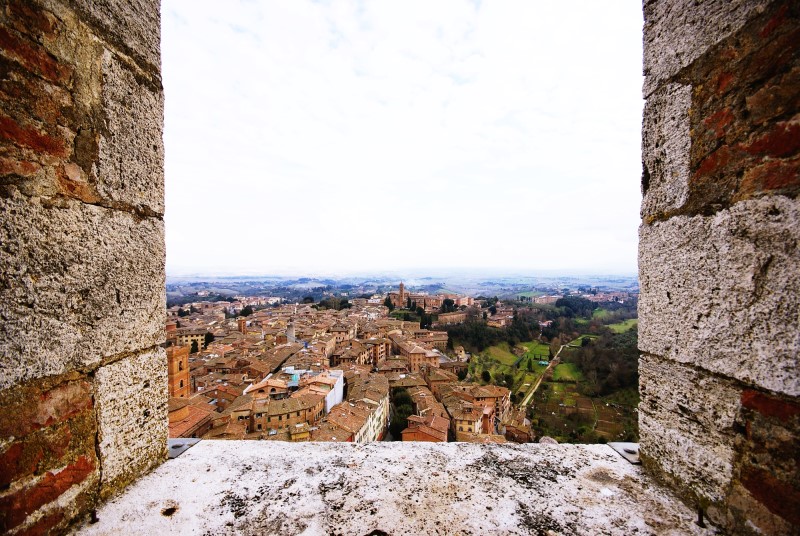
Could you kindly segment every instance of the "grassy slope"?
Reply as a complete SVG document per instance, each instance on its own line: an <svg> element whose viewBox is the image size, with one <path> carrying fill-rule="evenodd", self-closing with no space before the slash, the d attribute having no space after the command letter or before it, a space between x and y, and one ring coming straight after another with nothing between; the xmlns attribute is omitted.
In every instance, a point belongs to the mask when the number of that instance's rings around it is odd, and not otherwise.
<svg viewBox="0 0 800 536"><path fill-rule="evenodd" d="M582 373L578 369L576 365L572 363L561 363L555 367L553 377L554 381L579 381L583 379Z"/></svg>
<svg viewBox="0 0 800 536"><path fill-rule="evenodd" d="M611 329L615 333L622 333L627 331L631 329L638 324L638 319L629 319L622 322L613 324L609 324L607 327Z"/></svg>

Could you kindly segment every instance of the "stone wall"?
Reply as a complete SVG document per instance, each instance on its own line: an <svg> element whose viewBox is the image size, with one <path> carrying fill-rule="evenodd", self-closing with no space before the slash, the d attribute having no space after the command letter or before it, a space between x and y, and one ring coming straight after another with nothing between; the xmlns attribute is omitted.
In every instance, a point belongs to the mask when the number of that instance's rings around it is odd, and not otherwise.
<svg viewBox="0 0 800 536"><path fill-rule="evenodd" d="M166 458L167 418L166 360L162 348L165 304L164 277L162 95L160 68L159 0L4 0L0 2L0 296L0 533L62 531L75 517L90 512L95 504Z"/></svg>
<svg viewBox="0 0 800 536"><path fill-rule="evenodd" d="M798 249L800 237L800 111L797 104L800 99L800 4L791 1L659 0L644 3L645 27L642 217L640 232L640 418L641 452L646 468L674 487L707 518L735 533L762 532L779 534L800 531L800 379L798 357L800 353L800 267Z"/></svg>

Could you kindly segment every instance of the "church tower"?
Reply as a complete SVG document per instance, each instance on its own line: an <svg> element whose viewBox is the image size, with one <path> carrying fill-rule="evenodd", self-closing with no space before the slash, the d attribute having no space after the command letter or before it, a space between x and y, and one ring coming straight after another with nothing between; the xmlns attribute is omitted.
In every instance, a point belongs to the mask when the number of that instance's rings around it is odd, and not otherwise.
<svg viewBox="0 0 800 536"><path fill-rule="evenodd" d="M399 285L399 297L398 295L399 301L399 307L405 307L406 301L406 299L404 287L404 283L401 281Z"/></svg>

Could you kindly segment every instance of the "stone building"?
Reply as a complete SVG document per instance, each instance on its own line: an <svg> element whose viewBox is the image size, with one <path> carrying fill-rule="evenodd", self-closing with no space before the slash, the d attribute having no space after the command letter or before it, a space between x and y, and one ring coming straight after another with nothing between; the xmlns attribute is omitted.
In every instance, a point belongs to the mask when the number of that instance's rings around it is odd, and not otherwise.
<svg viewBox="0 0 800 536"><path fill-rule="evenodd" d="M0 114L0 315L0 530L7 533L63 533L78 520L88 520L99 504L158 466L136 489L148 489L152 501L122 498L106 505L84 530L167 533L172 514L186 522L174 491L195 489L194 479L203 478L207 493L192 495L193 510L208 532L232 531L225 521L255 532L268 522L297 527L335 527L338 532L363 534L371 528L405 532L432 532L441 519L435 510L420 516L387 516L396 503L411 511L421 506L392 489L393 501L374 501L376 515L333 517L332 511L309 513L304 505L334 500L346 513L389 486L383 469L409 474L437 506L449 484L470 478L472 496L489 501L511 489L521 499L515 512L483 510L480 519L445 518L452 530L488 521L500 527L510 519L533 533L537 526L562 532L656 532L661 529L700 533L697 516L729 533L791 534L800 531L800 444L800 339L798 247L800 240L798 95L800 4L789 0L646 0L645 21L643 160L640 242L640 449L644 474L609 457L604 446L559 445L522 450L481 445L372 445L361 450L302 444L298 456L268 444L202 442L183 457L162 465L167 458L167 362L165 350L162 106L158 0L4 0L0 6L0 62L3 68ZM275 488L257 471L239 473L236 492L265 485L269 491L246 499L255 514L238 521L226 506L242 500L216 472L233 464L259 465L266 454L274 458ZM313 457L324 471L310 476L294 464L292 458ZM675 502L653 479L669 484L684 503ZM545 471L560 484L552 487L538 473ZM585 516L559 510L567 502ZM238 435L235 422L225 434Z"/></svg>

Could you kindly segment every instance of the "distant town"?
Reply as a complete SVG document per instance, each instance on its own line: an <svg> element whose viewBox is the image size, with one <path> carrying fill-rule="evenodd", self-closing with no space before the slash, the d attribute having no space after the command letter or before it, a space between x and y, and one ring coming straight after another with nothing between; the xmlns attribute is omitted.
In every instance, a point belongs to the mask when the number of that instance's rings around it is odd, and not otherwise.
<svg viewBox="0 0 800 536"><path fill-rule="evenodd" d="M634 410L639 398L629 389L637 381L635 359L631 372L630 338L635 352L637 288L602 288L580 285L576 288L513 289L503 297L472 295L399 282L394 289L309 281L287 284L245 282L248 291L233 295L229 284L184 282L168 286L167 343L170 437L181 438L356 442L385 441L451 441L489 443L569 440L591 442L637 438Z"/></svg>

